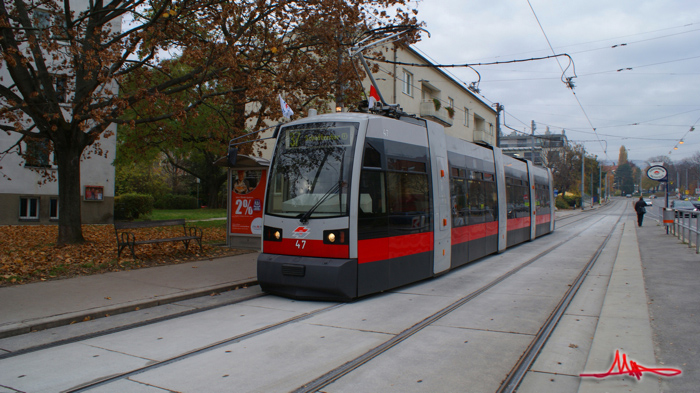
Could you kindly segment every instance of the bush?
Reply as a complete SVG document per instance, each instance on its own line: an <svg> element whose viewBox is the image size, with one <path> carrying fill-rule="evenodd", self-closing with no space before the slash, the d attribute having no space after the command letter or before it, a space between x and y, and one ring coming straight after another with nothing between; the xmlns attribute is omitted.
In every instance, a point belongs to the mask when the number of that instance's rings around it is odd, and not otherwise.
<svg viewBox="0 0 700 393"><path fill-rule="evenodd" d="M166 194L156 199L154 206L157 209L164 209L168 210L177 209L197 209L197 198L193 196L185 195L180 195Z"/></svg>
<svg viewBox="0 0 700 393"><path fill-rule="evenodd" d="M153 209L154 199L151 195L139 194L132 193L118 196L115 197L114 217L118 220L132 220L144 215L150 214Z"/></svg>
<svg viewBox="0 0 700 393"><path fill-rule="evenodd" d="M580 196L570 195L563 195L564 201L571 207L580 207L581 205L581 198Z"/></svg>
<svg viewBox="0 0 700 393"><path fill-rule="evenodd" d="M563 197L557 197L555 200L555 207L558 209L570 209L570 205L565 201Z"/></svg>

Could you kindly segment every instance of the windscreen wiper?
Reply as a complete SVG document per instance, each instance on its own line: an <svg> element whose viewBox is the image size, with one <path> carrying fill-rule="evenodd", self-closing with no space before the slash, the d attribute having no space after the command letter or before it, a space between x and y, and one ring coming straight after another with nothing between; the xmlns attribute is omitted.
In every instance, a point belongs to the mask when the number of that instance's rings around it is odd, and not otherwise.
<svg viewBox="0 0 700 393"><path fill-rule="evenodd" d="M333 194L338 193L340 189L344 182L340 180L319 199L309 210L299 217L301 223L305 225L308 224L309 218L314 211Z"/></svg>

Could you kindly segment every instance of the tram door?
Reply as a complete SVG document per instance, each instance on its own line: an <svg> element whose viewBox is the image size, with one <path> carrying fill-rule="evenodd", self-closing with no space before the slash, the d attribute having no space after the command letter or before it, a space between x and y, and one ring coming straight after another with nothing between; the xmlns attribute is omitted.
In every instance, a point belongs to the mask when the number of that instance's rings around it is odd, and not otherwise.
<svg viewBox="0 0 700 393"><path fill-rule="evenodd" d="M392 288L432 276L434 247L433 238L433 222L435 218L431 180L432 167L425 128L410 124L381 121L369 125L363 149L363 159L359 182L358 234L358 296Z"/></svg>

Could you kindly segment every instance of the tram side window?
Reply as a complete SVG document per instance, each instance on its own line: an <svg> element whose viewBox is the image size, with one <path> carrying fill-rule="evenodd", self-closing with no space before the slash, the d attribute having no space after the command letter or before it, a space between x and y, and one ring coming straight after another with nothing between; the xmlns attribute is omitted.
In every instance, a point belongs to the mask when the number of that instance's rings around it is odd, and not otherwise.
<svg viewBox="0 0 700 393"><path fill-rule="evenodd" d="M526 183L519 179L510 178L506 178L506 195L508 218L517 218L529 216L529 201L527 183Z"/></svg>
<svg viewBox="0 0 700 393"><path fill-rule="evenodd" d="M383 171L363 169L360 179L359 200L358 229L360 239L384 237L388 236L388 221L386 203L385 173Z"/></svg>
<svg viewBox="0 0 700 393"><path fill-rule="evenodd" d="M469 209L469 225L487 222L488 214L485 196L484 183L482 180L469 180L469 187L468 199ZM483 178L481 174L477 174L475 177L473 173L472 178L477 177L477 179L481 179Z"/></svg>
<svg viewBox="0 0 700 393"><path fill-rule="evenodd" d="M363 167L360 178L360 195L358 217L358 239L367 239L391 236L396 236L429 231L431 223L430 192L428 152L426 147L367 138L363 160Z"/></svg>
<svg viewBox="0 0 700 393"><path fill-rule="evenodd" d="M468 224L468 217L469 213L467 197L468 193L468 188L467 181L465 177L466 169L451 168L450 189L453 225L454 227L463 226Z"/></svg>
<svg viewBox="0 0 700 393"><path fill-rule="evenodd" d="M496 185L495 181L484 181L484 185L485 205L487 209L485 218L486 222L494 221L498 221L498 199Z"/></svg>
<svg viewBox="0 0 700 393"><path fill-rule="evenodd" d="M537 184L536 187L536 194L537 204L536 206L538 215L540 212L544 213L548 213L550 208L549 203L550 205L549 196L549 188L547 185Z"/></svg>

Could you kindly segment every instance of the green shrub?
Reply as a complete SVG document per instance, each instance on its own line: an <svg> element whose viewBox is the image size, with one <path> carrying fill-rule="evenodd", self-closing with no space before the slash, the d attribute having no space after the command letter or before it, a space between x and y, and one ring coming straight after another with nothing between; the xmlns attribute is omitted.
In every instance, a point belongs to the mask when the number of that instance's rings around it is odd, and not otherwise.
<svg viewBox="0 0 700 393"><path fill-rule="evenodd" d="M140 216L150 214L153 209L154 199L151 195L139 194L132 193L130 194L125 194L115 197L115 202L114 215L116 220L130 220L138 218Z"/></svg>
<svg viewBox="0 0 700 393"><path fill-rule="evenodd" d="M555 207L558 209L570 209L570 205L565 201L563 197L559 196L555 199Z"/></svg>
<svg viewBox="0 0 700 393"><path fill-rule="evenodd" d="M157 209L164 209L168 210L179 209L197 209L197 198L193 196L185 195L180 195L166 194L156 199L154 206Z"/></svg>
<svg viewBox="0 0 700 393"><path fill-rule="evenodd" d="M564 201L571 207L580 207L581 205L581 200L580 196L570 195L563 195Z"/></svg>

